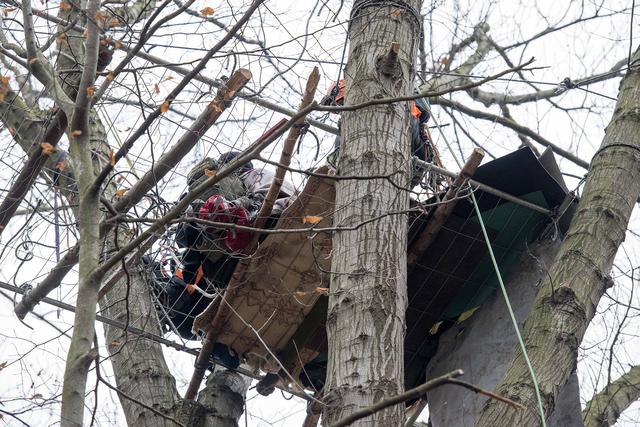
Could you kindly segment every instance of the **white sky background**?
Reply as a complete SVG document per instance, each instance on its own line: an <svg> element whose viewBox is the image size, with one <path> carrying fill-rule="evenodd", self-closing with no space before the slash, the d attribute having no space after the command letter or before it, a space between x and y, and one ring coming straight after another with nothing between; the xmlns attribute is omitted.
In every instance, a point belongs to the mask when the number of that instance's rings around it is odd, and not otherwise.
<svg viewBox="0 0 640 427"><path fill-rule="evenodd" d="M10 302L0 295L0 361L9 363L0 373L0 410L29 409L19 417L32 425L56 425L59 421L59 403L68 339L59 337L55 329L31 316L26 319L32 331L16 320ZM271 0L259 11L264 23L260 29L257 15L243 35L262 39L274 55L302 60L281 59L277 66L285 72L294 89L300 91L313 67L319 65L322 77L317 100L337 76L345 42L346 24L351 4L344 4L336 22L332 21L340 2L330 0L318 15L319 4L310 15L315 2ZM595 2L537 1L446 1L433 12L427 50L436 63L454 43L469 35L482 16L488 16L491 37L503 46L525 38L559 22L569 22L576 18L583 3L585 16L592 15ZM606 70L629 53L629 12L573 26L537 40L517 52L523 61L536 56L536 66L547 67L532 74L543 90L567 77L577 78ZM510 109L515 119L561 146L572 150L588 161L599 145L614 104L609 98L575 89L553 100L564 107L591 105L591 111L560 112L544 101ZM245 147L282 116L239 99L189 156L159 187L162 197L171 203L185 190L185 174L198 159L209 154L215 158L220 152ZM3 234L0 247L0 280L20 285L26 282L37 283L55 265L53 228L39 218L28 234L22 232L12 241L7 241L24 223L26 216L16 217ZM583 403L606 383L610 342L625 314L625 306L614 306L606 295L582 345L579 368ZM149 53L180 63L196 60L220 38L218 29L193 17L184 17L152 39L155 46ZM632 305L613 353L612 378L616 378L631 364L640 364L640 343L639 298L622 272L614 268L617 286L609 292L613 299ZM249 392L247 424L253 426L299 426L305 416L305 406L297 397L287 402L278 390L268 398ZM129 157L138 176L148 169L152 156L157 159L191 122L171 112L149 128L152 139L141 137ZM256 91L268 83L261 96L295 108L300 98L280 78L270 81L275 71L259 53L236 54L236 65L250 69L254 77L248 88ZM516 149L520 142L514 133L491 123L462 119L470 133L494 155L503 155ZM98 110L107 117L110 144L115 148L143 121L139 106L118 107L107 103ZM139 82L145 103L159 105L180 76L160 68L149 68L140 74ZM124 421L116 395L103 386L99 387L96 425L124 425ZM305 169L323 162L333 143L333 136L314 130L320 139L320 156L314 161L316 143L308 134L300 154L294 157L293 166ZM205 84L192 83L172 105L195 117L212 97ZM0 134L0 146L4 150L0 188L7 188L25 158L19 148L12 148L6 130ZM185 390L193 369L193 357L167 349L167 361L181 391ZM202 1L192 8L214 7L216 17L228 23L233 12L242 13L249 2ZM616 262L625 273L638 263L638 238L629 232ZM134 81L129 74L112 86L109 96L136 102ZM229 55L211 60L204 74L212 78L230 74L235 60ZM58 316L55 309L42 303L36 311L65 331L74 321L68 312ZM485 76L507 68L494 51L487 62L474 69L474 75ZM69 274L61 291L49 296L74 304L76 276ZM27 237L42 244L31 247L35 259L21 264L14 252ZM513 81L492 83L484 89L508 90L514 94L531 92L529 85ZM619 79L589 86L591 90L615 99ZM640 425L640 409L638 404L621 418L620 426ZM41 183L26 199L34 205L38 199L51 199L51 190ZM601 14L630 6L628 1L604 1ZM562 171L581 176L585 171L558 157ZM448 169L456 169L438 134L439 147ZM255 50L256 46L243 46L234 40L226 47L237 52ZM451 123L449 116L436 106L433 111L439 123ZM637 48L640 17L636 8L633 48ZM486 108L470 101L465 94L454 97L481 111ZM471 152L472 144L459 133L464 154ZM61 247L70 247L75 241L64 231ZM456 140L452 125L442 129L449 140ZM275 160L279 155L277 144L264 154ZM640 232L637 210L629 229ZM113 382L108 362L102 364L103 373ZM93 408L94 394L88 392L87 407ZM16 425L17 421L5 416L0 422ZM578 180L567 177L569 188L575 188ZM464 60L472 50L466 49L457 57ZM92 374L88 382L91 391L96 380ZM290 176L291 180L300 186L300 176ZM120 171L128 170L127 162L121 161ZM36 21L44 32L47 23ZM150 65L137 59L136 66ZM33 409L33 403L41 404L42 408ZM97 333L102 341L101 326ZM55 4L49 4L55 14Z"/></svg>

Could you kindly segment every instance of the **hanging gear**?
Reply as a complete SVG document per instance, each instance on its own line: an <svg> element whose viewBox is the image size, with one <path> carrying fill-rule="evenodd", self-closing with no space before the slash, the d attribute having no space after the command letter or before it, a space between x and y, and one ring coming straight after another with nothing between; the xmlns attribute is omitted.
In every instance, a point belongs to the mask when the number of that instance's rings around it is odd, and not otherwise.
<svg viewBox="0 0 640 427"><path fill-rule="evenodd" d="M334 82L320 102L321 105L332 106L339 105L343 105L346 94L346 82L343 78L337 82Z"/></svg>
<svg viewBox="0 0 640 427"><path fill-rule="evenodd" d="M234 224L246 227L250 227L249 214L243 207L227 201L221 195L212 195L199 210L198 215L200 219L218 222ZM232 252L238 252L246 246L251 241L251 233L246 230L224 229L221 233L226 249ZM214 234L219 231L214 227L204 227L209 234Z"/></svg>
<svg viewBox="0 0 640 427"><path fill-rule="evenodd" d="M199 338L192 331L194 318L208 306L211 300L196 292L189 292L188 287L182 279L180 269L170 276L163 271L163 266L160 262L154 261L148 256L143 256L142 260L146 271L151 273L152 292L156 300L156 308L163 333L175 332L183 338L189 340ZM238 355L224 344L216 343L214 347L213 358L228 368L237 368L241 362Z"/></svg>

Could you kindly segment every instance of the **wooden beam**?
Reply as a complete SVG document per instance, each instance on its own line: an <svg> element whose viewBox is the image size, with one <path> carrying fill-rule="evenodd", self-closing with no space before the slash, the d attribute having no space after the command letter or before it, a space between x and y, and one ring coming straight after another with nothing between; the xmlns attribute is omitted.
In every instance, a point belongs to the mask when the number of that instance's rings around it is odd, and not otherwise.
<svg viewBox="0 0 640 427"><path fill-rule="evenodd" d="M442 200L435 209L428 222L425 229L420 236L409 249L407 256L407 262L409 266L414 266L417 260L422 257L436 237L438 233L451 214L457 203L457 197L461 188L465 186L480 164L485 154L482 149L476 148L469 157L459 174L455 178Z"/></svg>

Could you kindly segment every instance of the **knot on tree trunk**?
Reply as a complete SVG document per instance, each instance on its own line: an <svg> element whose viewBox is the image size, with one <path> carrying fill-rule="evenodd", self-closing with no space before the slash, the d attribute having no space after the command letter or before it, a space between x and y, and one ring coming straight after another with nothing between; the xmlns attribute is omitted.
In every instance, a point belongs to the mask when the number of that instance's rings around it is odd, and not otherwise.
<svg viewBox="0 0 640 427"><path fill-rule="evenodd" d="M402 81L403 72L398 58L398 54L400 50L400 43L394 42L390 44L388 52L384 55L379 56L376 62L376 70L385 77L401 83Z"/></svg>

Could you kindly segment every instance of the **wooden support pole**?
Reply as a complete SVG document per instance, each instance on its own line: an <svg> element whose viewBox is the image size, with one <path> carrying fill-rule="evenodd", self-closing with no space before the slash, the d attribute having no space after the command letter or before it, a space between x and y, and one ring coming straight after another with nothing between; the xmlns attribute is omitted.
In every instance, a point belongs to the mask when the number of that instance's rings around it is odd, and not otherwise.
<svg viewBox="0 0 640 427"><path fill-rule="evenodd" d="M158 159L153 168L144 175L125 195L115 206L116 211L124 213L143 198L146 193L173 168L178 164L187 153L191 150L210 127L214 124L237 94L251 78L251 72L245 69L238 69L218 91L216 96L175 145ZM14 311L21 320L50 292L57 287L65 276L78 262L79 247L75 244L43 280L15 306ZM104 223L100 231L103 236L112 228ZM102 289L99 293L101 297L109 289Z"/></svg>
<svg viewBox="0 0 640 427"><path fill-rule="evenodd" d="M263 228L272 211L274 203L277 198L281 188L287 168L289 167L296 142L301 134L302 128L305 124L305 118L300 118L289 131L283 146L279 162L280 166L277 167L275 175L264 201L257 215L256 221L254 225L255 228ZM306 86L303 99L300 105L299 109L303 109L313 101L319 80L320 76L318 68L314 67ZM256 248L259 237L259 233L254 238L251 245L251 253Z"/></svg>
<svg viewBox="0 0 640 427"><path fill-rule="evenodd" d="M469 157L467 161L447 191L441 202L436 208L427 224L425 229L420 236L408 250L407 259L408 266L414 266L417 260L422 257L428 248L435 239L438 233L452 212L455 207L457 202L456 198L461 188L466 184L476 171L482 160L485 154L482 149L476 148Z"/></svg>
<svg viewBox="0 0 640 427"><path fill-rule="evenodd" d="M49 158L48 151L55 147L66 130L67 124L67 118L64 112L60 108L54 116L46 130L42 141L36 141L27 161L13 184L6 194L5 198L0 205L0 236L6 227L18 208L21 202L33 184ZM51 147L43 147L40 143L48 143Z"/></svg>
<svg viewBox="0 0 640 427"><path fill-rule="evenodd" d="M195 399L204 374L209 363L209 359L219 333L229 315L229 303L238 291L238 286L228 286L225 290L220 303L210 325L203 325L207 329L201 350L196 360L192 377L184 398L191 401ZM270 187L264 202L260 209L256 223L253 227L258 228L263 227L266 219L270 214L276 197L279 192L286 169L289 164L295 143L299 135L301 127L306 117L302 116L296 122L289 132L282 151L280 163L287 166L279 166L276 172L276 176ZM319 80L319 71L315 66L308 80L302 102L299 107L299 111L309 106L313 101ZM239 278L236 283L242 283L242 279L250 262L250 258L243 258L236 268L233 278ZM246 253L253 253L257 245L259 236L257 234L247 248ZM194 323L194 327L200 323L198 317Z"/></svg>

